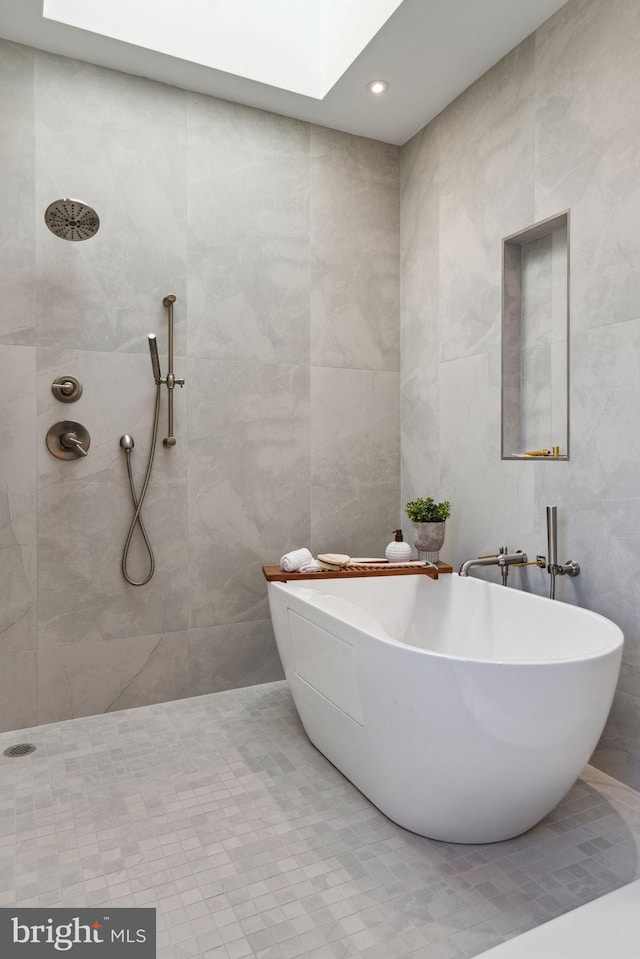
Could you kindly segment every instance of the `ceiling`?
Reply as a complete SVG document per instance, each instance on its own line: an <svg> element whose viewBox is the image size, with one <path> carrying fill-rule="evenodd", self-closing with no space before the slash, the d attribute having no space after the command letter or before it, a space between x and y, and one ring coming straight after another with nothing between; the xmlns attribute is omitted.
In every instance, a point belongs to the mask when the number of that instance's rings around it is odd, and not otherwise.
<svg viewBox="0 0 640 959"><path fill-rule="evenodd" d="M9 40L169 84L390 143L403 144L472 83L565 4L565 0L403 0L323 97L309 96L155 50L42 17L44 0L0 0L0 36ZM381 77L391 84L385 95L376 98L366 91L367 82ZM313 4L318 0L297 0L301 4ZM157 3L151 3L151 9L158 13Z"/></svg>
<svg viewBox="0 0 640 959"><path fill-rule="evenodd" d="M112 0L89 3L84 0L43 0L44 17L55 21L220 71L318 99L325 96L403 0L265 0ZM150 1L153 5L153 17L149 17Z"/></svg>

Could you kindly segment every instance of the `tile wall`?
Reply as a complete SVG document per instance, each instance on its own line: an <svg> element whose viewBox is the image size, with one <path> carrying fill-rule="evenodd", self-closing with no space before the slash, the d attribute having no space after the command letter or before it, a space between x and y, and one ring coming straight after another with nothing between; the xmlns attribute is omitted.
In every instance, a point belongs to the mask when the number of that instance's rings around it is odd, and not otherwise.
<svg viewBox="0 0 640 959"><path fill-rule="evenodd" d="M545 552L544 506L558 505L560 558L580 561L581 577L559 582L559 596L612 617L626 632L624 663L610 720L594 761L609 774L640 788L640 642L637 570L640 565L640 440L640 231L640 8L627 0L573 0L400 149L5 43L0 44L0 181L3 294L0 300L0 339L3 466L0 485L1 573L0 727L9 729L269 680L279 677L260 566L294 546L378 554L397 525L401 503L420 494L452 501L443 558L455 562L503 546ZM571 462L500 461L500 239L566 209L571 210ZM176 396L176 449L160 448L146 512L159 570L148 588L127 588L119 574L120 553L130 514L119 436L134 434L139 478L148 447L154 397L145 334L154 330L165 344L163 295L176 293L177 372L187 377L187 389ZM46 429L68 412L51 395L50 382L62 372L79 376L86 391L72 413L90 429L93 447L87 460L62 464L43 448ZM70 193L96 206L104 224L95 240L69 245L48 234L41 217L50 200ZM514 573L529 590L546 592L547 575L536 569Z"/></svg>
<svg viewBox="0 0 640 959"><path fill-rule="evenodd" d="M430 492L453 502L443 556L456 563L505 545L535 554L546 552L545 505L558 505L560 562L573 558L583 567L579 578L559 580L557 595L613 618L626 632L624 662L610 720L594 761L613 776L640 789L640 651L638 571L640 567L640 211L640 73L636 62L640 35L640 6L623 0L572 0L402 148L402 310L403 368L402 401L403 501ZM500 458L501 239L568 208L571 216L570 462L503 462ZM518 584L540 593L548 591L548 575L535 568L511 574Z"/></svg>
<svg viewBox="0 0 640 959"><path fill-rule="evenodd" d="M0 394L3 464L0 473L0 578L0 729L10 729L273 680L282 676L272 636L261 565L296 547L364 554L382 551L399 519L399 149L4 42L0 44L0 246L4 288L0 303ZM188 383L175 397L177 447L168 451L160 444L143 516L156 554L156 574L147 587L133 588L121 579L120 556L132 512L119 437L126 432L135 436L134 473L141 484L150 440L155 392L145 336L156 331L162 355L166 349L166 318L162 298L175 293L176 370ZM84 243L62 242L46 230L42 217L48 204L60 196L80 197L97 209L103 225L95 238ZM80 421L91 433L90 456L71 463L52 458L44 444L47 429L60 418ZM74 374L85 386L81 401L69 407L54 399L49 385L58 374ZM130 571L144 576L146 557L134 542ZM160 439L167 433L164 397Z"/></svg>

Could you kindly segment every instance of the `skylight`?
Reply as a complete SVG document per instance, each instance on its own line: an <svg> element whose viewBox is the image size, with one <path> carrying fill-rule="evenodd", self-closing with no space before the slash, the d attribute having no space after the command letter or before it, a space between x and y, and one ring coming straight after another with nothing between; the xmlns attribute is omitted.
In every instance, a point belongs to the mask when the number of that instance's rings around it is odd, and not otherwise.
<svg viewBox="0 0 640 959"><path fill-rule="evenodd" d="M400 5L403 0L111 0L101 3L88 3L84 0L44 0L43 16L74 27L309 97L321 100Z"/></svg>

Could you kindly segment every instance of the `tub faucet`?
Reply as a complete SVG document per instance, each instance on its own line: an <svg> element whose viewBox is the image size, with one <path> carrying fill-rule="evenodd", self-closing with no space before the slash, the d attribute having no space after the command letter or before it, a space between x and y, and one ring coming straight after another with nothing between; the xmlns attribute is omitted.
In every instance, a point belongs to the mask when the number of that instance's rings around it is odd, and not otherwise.
<svg viewBox="0 0 640 959"><path fill-rule="evenodd" d="M477 566L499 566L501 570L502 581L503 585L507 585L508 570L509 566L516 565L525 565L528 561L526 555L521 549L513 553L509 553L508 547L504 546L499 548L499 553L495 554L484 555L477 558L468 560L462 563L458 572L459 576L468 576L470 569Z"/></svg>

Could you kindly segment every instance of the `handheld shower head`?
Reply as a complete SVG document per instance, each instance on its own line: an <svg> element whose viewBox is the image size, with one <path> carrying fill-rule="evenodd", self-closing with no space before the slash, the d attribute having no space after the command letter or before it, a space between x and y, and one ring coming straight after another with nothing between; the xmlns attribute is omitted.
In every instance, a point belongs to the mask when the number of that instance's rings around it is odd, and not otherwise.
<svg viewBox="0 0 640 959"><path fill-rule="evenodd" d="M120 445L123 450L127 453L131 452L134 446L134 440L132 436L128 434L124 434L120 439Z"/></svg>
<svg viewBox="0 0 640 959"><path fill-rule="evenodd" d="M157 344L157 340L155 334L148 334L148 341L154 378L157 387L161 382L161 374Z"/></svg>
<svg viewBox="0 0 640 959"><path fill-rule="evenodd" d="M50 231L62 239L73 241L79 241L89 239L97 233L100 223L97 213L89 206L83 202L75 199L64 198L55 201L48 206L44 216L45 222Z"/></svg>

